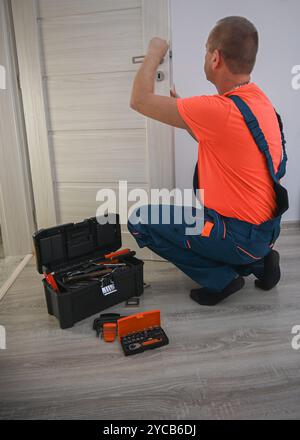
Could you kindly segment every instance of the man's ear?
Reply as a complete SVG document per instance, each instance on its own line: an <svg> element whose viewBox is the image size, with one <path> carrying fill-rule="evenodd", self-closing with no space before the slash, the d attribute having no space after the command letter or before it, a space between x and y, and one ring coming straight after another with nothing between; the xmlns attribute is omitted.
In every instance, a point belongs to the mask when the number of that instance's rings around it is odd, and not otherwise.
<svg viewBox="0 0 300 440"><path fill-rule="evenodd" d="M217 49L215 49L213 53L211 63L212 63L212 67L214 70L218 68L220 66L221 62L221 55L219 50Z"/></svg>

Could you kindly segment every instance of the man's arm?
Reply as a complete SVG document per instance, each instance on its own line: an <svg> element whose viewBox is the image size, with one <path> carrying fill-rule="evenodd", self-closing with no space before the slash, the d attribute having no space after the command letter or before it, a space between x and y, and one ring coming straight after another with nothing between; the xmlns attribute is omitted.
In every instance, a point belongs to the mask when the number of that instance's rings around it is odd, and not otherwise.
<svg viewBox="0 0 300 440"><path fill-rule="evenodd" d="M169 97L154 94L154 85L156 74L156 72L161 60L165 55L168 49L168 45L167 42L158 38L153 38L150 42L147 54L139 70L136 75L134 82L131 96L130 107L143 115L175 127L186 129L198 143L197 139L195 136L182 118L177 107L176 99Z"/></svg>
<svg viewBox="0 0 300 440"><path fill-rule="evenodd" d="M175 85L170 91L170 96L173 98L180 98L180 97L177 93L175 87ZM187 128L186 129L193 138L194 139L198 142L199 142L198 140L193 133L191 129L187 126Z"/></svg>

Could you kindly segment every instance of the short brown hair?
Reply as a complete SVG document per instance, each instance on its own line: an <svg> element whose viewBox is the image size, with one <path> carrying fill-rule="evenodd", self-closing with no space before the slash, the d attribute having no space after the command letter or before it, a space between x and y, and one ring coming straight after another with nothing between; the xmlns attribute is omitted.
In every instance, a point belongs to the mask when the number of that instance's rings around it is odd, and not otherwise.
<svg viewBox="0 0 300 440"><path fill-rule="evenodd" d="M256 28L250 21L243 17L235 16L231 16L220 19L210 33L208 40L208 48L210 52L218 49L231 73L238 74L250 74L253 69L256 60L256 56L258 48L258 33Z"/></svg>

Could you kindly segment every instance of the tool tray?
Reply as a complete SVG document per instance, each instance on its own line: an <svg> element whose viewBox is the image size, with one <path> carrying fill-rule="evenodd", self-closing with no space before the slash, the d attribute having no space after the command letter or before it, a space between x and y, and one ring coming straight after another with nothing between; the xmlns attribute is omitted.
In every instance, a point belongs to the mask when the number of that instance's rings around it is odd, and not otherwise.
<svg viewBox="0 0 300 440"><path fill-rule="evenodd" d="M48 313L55 316L58 320L62 329L71 327L77 322L121 302L125 301L133 296L140 296L143 292L143 262L133 256L124 257L121 262L126 264L126 268L120 269L115 269L113 273L108 276L97 279L91 279L73 284L64 283L64 279L67 273L85 269L95 263L99 262L105 255L119 250L122 246L119 214L109 214L96 220L96 216L79 223L71 223L37 231L33 236L36 255L37 272L46 274L53 273L60 292L56 292L44 277L43 281Z"/></svg>

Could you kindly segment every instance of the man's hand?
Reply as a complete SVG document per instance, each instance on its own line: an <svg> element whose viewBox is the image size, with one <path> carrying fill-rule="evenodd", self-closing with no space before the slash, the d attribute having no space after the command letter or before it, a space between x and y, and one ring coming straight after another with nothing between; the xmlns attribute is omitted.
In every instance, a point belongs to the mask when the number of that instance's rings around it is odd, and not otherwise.
<svg viewBox="0 0 300 440"><path fill-rule="evenodd" d="M167 52L169 48L169 45L167 41L162 39L158 37L154 37L149 42L147 55L151 57L155 57L158 61L159 64L162 59L163 59Z"/></svg>

